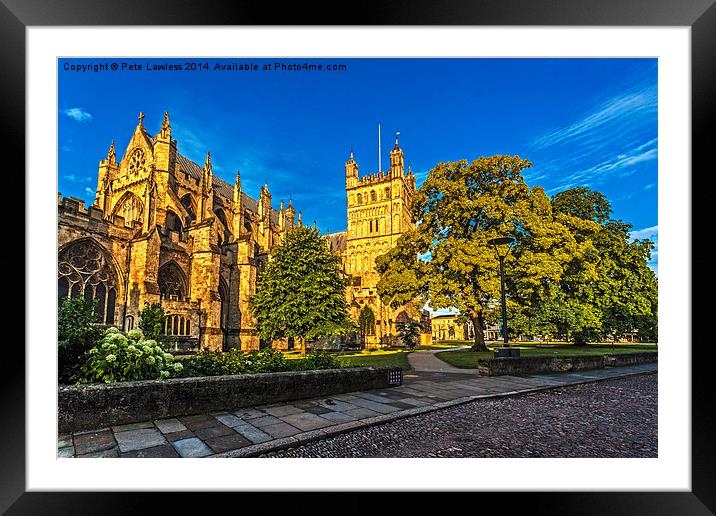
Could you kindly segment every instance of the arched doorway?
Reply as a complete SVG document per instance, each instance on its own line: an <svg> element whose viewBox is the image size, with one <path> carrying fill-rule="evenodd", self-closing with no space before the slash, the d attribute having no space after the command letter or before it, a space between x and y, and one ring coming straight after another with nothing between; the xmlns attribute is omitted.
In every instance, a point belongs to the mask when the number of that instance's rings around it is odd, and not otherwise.
<svg viewBox="0 0 716 516"><path fill-rule="evenodd" d="M58 297L60 304L64 298L70 297L74 298L81 297L88 301L96 300L96 322L104 324L114 324L118 284L116 270L108 253L97 243L89 238L69 244L58 253Z"/></svg>

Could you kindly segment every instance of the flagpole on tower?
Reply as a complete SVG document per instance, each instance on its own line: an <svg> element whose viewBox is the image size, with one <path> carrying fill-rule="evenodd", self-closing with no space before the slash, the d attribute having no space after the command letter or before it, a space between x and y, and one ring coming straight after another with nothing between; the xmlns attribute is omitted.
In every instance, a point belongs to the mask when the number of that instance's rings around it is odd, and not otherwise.
<svg viewBox="0 0 716 516"><path fill-rule="evenodd" d="M382 172L381 155L381 139L380 122L378 125L378 154L379 168L379 172Z"/></svg>

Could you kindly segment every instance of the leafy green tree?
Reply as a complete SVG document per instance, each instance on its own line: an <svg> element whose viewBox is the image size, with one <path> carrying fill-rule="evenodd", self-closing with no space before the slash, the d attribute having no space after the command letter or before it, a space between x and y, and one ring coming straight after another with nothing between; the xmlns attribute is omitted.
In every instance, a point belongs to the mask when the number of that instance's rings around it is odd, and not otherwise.
<svg viewBox="0 0 716 516"><path fill-rule="evenodd" d="M102 329L94 324L96 319L96 301L87 301L83 298L64 298L58 308L58 379L60 383L65 384L73 383L80 372L86 354L102 336Z"/></svg>
<svg viewBox="0 0 716 516"><path fill-rule="evenodd" d="M366 304L361 310L359 315L358 322L358 326L361 332L362 336L368 335L372 335L374 331L375 321L375 316L373 310Z"/></svg>
<svg viewBox="0 0 716 516"><path fill-rule="evenodd" d="M580 219L587 220L602 224L609 219L612 211L610 203L603 194L585 187L576 187L562 192L557 193L552 199L552 207L555 212L560 213L569 214Z"/></svg>
<svg viewBox="0 0 716 516"><path fill-rule="evenodd" d="M378 288L381 297L428 295L433 309L455 307L473 323L475 338L472 350L486 351L484 332L486 320L500 303L499 261L494 249L487 241L499 236L511 236L516 239L516 244L506 260L507 290L510 300L520 305L535 304L550 295L551 286L560 280L566 264L582 250L570 231L553 217L549 199L540 187L529 188L522 177L522 171L531 166L530 162L515 156L499 156L481 157L471 163L465 160L442 163L433 168L413 199L412 211L416 229L398 240L398 249L375 261L381 276ZM426 260L418 260L417 255L427 256Z"/></svg>
<svg viewBox="0 0 716 516"><path fill-rule="evenodd" d="M301 351L305 354L305 341L324 336L343 334L354 328L348 317L345 296L346 281L341 270L340 257L331 253L326 240L315 229L303 226L295 228L288 233L283 243L273 249L268 264L257 280L256 293L249 301L260 337L270 341L292 337L300 341Z"/></svg>
<svg viewBox="0 0 716 516"><path fill-rule="evenodd" d="M145 338L160 342L163 337L165 318L165 312L162 306L158 303L154 303L152 304L146 304L144 308L140 312L140 317L139 326Z"/></svg>
<svg viewBox="0 0 716 516"><path fill-rule="evenodd" d="M396 322L396 328L405 347L410 349L415 348L418 343L421 327L421 322L412 319L408 319L407 321Z"/></svg>
<svg viewBox="0 0 716 516"><path fill-rule="evenodd" d="M631 240L629 232L632 226L620 220L611 219L611 207L604 194L585 188L576 188L554 195L553 204L557 217L569 228L578 240L594 249L580 260L573 260L554 292L565 303L584 313L589 313L589 318L570 330L575 343L580 344L599 339L617 339L642 325L648 333L650 327L654 327L657 314L657 297L658 287L655 273L647 266L654 244L648 240Z"/></svg>

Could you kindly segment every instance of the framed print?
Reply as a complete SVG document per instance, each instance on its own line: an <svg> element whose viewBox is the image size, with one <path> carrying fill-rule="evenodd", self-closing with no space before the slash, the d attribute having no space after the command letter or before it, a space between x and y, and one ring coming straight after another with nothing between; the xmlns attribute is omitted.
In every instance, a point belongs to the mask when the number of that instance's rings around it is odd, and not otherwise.
<svg viewBox="0 0 716 516"><path fill-rule="evenodd" d="M716 511L711 362L706 350L692 346L692 294L692 244L706 245L692 228L693 170L711 170L707 130L714 122L716 8L711 0L677 3L630 0L623 2L403 2L356 6L346 21L329 6L290 6L281 10L262 5L102 3L2 0L0 7L3 113L11 130L2 143L25 170L26 334L24 354L4 360L1 445L4 468L0 506L10 514L121 512L137 505L131 491L338 491L357 498L360 491L471 492L494 499L513 494L544 513L573 514L712 514ZM179 354L200 350L253 352L240 360L256 360L267 345L304 361L308 333L275 333L246 323L243 314L260 310L255 291L259 275L283 262L279 253L268 254L296 227L312 228L341 253L355 327L339 335L359 335L365 348L387 346L392 329L405 340L406 322L377 300L387 288L369 275L385 250L383 235L402 235L412 222L408 196L437 168L482 154L524 154L538 164L532 177L543 197L529 197L532 207L564 190L584 186L603 187L616 211L635 227L620 230L629 240L652 239L649 267L658 277L659 382L653 374L650 394L620 391L638 414L659 406L647 416L659 438L644 439L643 453L630 455L584 447L585 455L524 453L467 455L453 440L436 454L325 456L318 460L297 459L285 450L316 442L322 414L359 425L361 410L386 406L368 398L349 415L334 407L314 406L262 414L264 426L247 426L253 434L294 443L261 455L261 443L237 428L246 423L216 402L206 409L233 431L213 436L202 421L186 422L180 409L133 419L109 410L81 415L75 403L67 424L57 386L54 344L58 298L51 291L92 301L103 329L114 325L127 336L152 314L144 311L156 299L163 311L157 334ZM503 275L506 255L500 255L502 300L496 275L489 322L455 320L457 313L429 310L426 337L442 342L502 340L509 356L508 333L521 332L525 357L548 330L532 331L541 311L524 312L524 322L507 322L504 288L528 284ZM160 376L104 379L118 353L104 353L93 374L87 364L59 389L90 397L89 390L63 386L77 382L160 381ZM57 432L72 436L72 426L118 445L104 448L56 444ZM407 394L369 424L374 428L393 410L415 409L427 401L400 371ZM112 252L103 252L77 228L93 231L109 219ZM131 442L137 431L157 440L153 455ZM184 356L178 366L155 372L164 379L197 365ZM103 403L131 413L131 391ZM649 333L646 326L617 329L624 341ZM420 252L425 262L442 251L426 238ZM410 160L410 138L416 147L444 150ZM303 399L265 398L247 408ZM241 459L228 438L255 452ZM188 249L212 258L182 262ZM393 174L408 177L404 190L391 184ZM396 103L406 115L397 122L388 120ZM534 409L558 420L563 408ZM289 418L302 433L281 435ZM483 374L498 363L473 362ZM483 131L469 134L468 114ZM387 212L362 206L384 200ZM576 160L584 164L570 174L561 171ZM424 135L414 137L409 126L422 124ZM620 432L606 421L605 439ZM470 384L450 386L465 397ZM336 66L331 80L317 73ZM169 360L157 344L155 360ZM339 186L324 170L337 169ZM157 207L158 192L172 201ZM267 320L274 309L269 299L265 306ZM375 445L391 450L390 438ZM587 127L601 127L595 139ZM109 456L140 458L114 461Z"/></svg>

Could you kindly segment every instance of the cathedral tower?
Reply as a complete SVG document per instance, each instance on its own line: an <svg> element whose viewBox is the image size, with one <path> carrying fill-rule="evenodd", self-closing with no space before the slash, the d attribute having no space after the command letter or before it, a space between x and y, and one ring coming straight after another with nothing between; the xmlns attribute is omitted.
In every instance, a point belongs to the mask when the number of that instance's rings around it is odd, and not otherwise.
<svg viewBox="0 0 716 516"><path fill-rule="evenodd" d="M415 188L415 179L411 172L405 173L403 153L396 134L395 146L390 152L390 172L378 172L359 178L358 167L352 151L346 164L347 226L344 260L345 271L351 278L351 285L348 290L349 302L352 307L352 317L356 321L361 310L369 309L373 312L376 323L372 333L366 337L367 346L375 346L388 343L395 334L395 322L402 309L392 310L380 301L376 288L380 276L375 269L375 258L387 252L396 245L398 238L406 231L414 226L411 219L410 208Z"/></svg>

